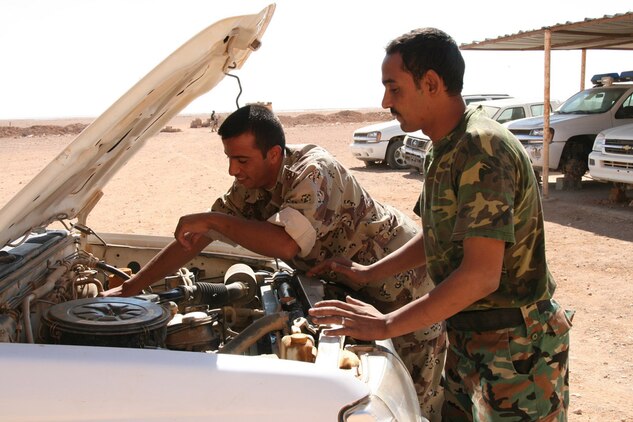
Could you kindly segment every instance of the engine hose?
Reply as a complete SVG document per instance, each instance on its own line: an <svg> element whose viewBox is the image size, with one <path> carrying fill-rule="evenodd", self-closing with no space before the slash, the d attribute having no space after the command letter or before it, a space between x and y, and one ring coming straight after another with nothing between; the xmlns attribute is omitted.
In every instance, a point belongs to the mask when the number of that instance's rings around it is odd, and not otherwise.
<svg viewBox="0 0 633 422"><path fill-rule="evenodd" d="M127 280L131 278L129 275L115 267L106 263L102 261L98 261L100 262L97 262L96 267L119 277L124 280Z"/></svg>
<svg viewBox="0 0 633 422"><path fill-rule="evenodd" d="M221 354L242 354L262 337L274 331L282 330L288 326L288 312L278 312L263 317L255 321L241 332L222 348L217 352Z"/></svg>
<svg viewBox="0 0 633 422"><path fill-rule="evenodd" d="M245 284L241 282L236 282L226 285L218 283L203 282L199 282L191 286L187 286L188 290L191 292L193 304L206 304L213 308L218 308L232 303L248 295L249 291L249 287Z"/></svg>

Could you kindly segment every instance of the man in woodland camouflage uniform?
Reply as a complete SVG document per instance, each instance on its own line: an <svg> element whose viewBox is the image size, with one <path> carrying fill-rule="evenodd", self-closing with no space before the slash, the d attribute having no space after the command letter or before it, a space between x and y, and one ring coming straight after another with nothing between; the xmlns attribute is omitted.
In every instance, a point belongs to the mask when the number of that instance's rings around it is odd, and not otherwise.
<svg viewBox="0 0 633 422"><path fill-rule="evenodd" d="M283 129L279 121L270 110L262 106L250 105L237 110L224 121L219 130L229 162L229 174L235 177L235 181L227 193L216 201L209 212L184 216L179 221L175 234L176 239L119 289L108 291L105 295L132 295L183 266L215 238L239 244L254 252L282 259L305 271L327 258L342 256L367 264L375 262L402 246L415 236L418 230L413 221L397 210L373 200L348 171L325 150L314 145L286 146ZM413 378L421 404L422 413L430 419L438 420L443 398L440 382L446 351L446 337L444 323L437 322L392 340ZM355 294L371 303L384 312L392 311L422 296L434 287L422 266L394 274L362 287Z"/></svg>
<svg viewBox="0 0 633 422"><path fill-rule="evenodd" d="M480 108L466 108L462 96L464 61L453 38L436 29L426 28L405 34L388 44L382 69L385 92L382 105L393 113L407 132L422 129L434 144L425 162L425 180L419 202L424 231L402 248L380 261L368 266L329 260L314 268L312 272L337 271L354 285L362 285L368 281L415 266L425 265L436 286L429 294L385 316L368 304L347 297L346 302L323 301L310 311L317 322L328 323L344 320L344 326L331 332L363 339L376 339L397 336L446 319L449 342L445 371L445 400L442 417L449 421L493 421L566 420L569 397L568 384L568 355L571 312L567 314L552 298L555 284L546 264L543 217L537 182L524 148L506 129L488 118Z"/></svg>

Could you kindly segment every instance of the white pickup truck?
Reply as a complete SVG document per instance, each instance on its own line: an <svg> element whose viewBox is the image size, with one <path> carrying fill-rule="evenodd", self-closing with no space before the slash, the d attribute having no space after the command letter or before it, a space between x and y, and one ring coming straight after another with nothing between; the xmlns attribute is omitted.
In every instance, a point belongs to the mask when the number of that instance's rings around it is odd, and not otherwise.
<svg viewBox="0 0 633 422"><path fill-rule="evenodd" d="M588 169L588 157L598 133L605 129L626 124L633 123L633 82L633 71L627 72L595 75L592 79L593 87L579 92L571 97L550 116L551 143L549 147L548 168L563 172L568 187L580 187L581 179ZM544 126L543 117L516 120L505 124L507 128L519 139L526 149L536 171L543 170L543 144Z"/></svg>
<svg viewBox="0 0 633 422"><path fill-rule="evenodd" d="M629 185L628 188L633 188L633 124L630 124L608 129L598 134L594 143L593 150L589 156L589 171L592 178L607 182L614 182L616 186Z"/></svg>

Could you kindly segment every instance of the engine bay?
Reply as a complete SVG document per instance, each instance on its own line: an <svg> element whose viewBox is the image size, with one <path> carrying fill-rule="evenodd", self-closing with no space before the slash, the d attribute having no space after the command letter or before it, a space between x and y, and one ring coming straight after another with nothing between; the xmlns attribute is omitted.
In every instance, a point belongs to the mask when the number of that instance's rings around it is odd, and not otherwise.
<svg viewBox="0 0 633 422"><path fill-rule="evenodd" d="M132 297L99 297L99 293L121 283L140 268L160 248L147 238L111 243L93 235L94 243L89 243L86 236L64 230L50 230L42 234L33 235L17 246L5 247L0 255L0 342L167 349L196 352L265 356L309 362L316 362L321 329L310 321L308 310L316 301L326 298L342 298L347 292L341 287L301 274L281 261L226 252L204 252L178 273L157 282L142 294ZM346 345L341 344L339 367L348 369L360 365L354 348L366 348L371 345L353 344L348 340Z"/></svg>

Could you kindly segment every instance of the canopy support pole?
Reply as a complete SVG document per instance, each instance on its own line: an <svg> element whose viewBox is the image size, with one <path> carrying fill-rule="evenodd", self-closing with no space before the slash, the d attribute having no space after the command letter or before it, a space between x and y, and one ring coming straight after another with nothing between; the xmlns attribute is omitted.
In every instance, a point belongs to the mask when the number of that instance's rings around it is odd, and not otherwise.
<svg viewBox="0 0 633 422"><path fill-rule="evenodd" d="M544 108L543 147L543 158L542 181L543 197L548 199L549 183L549 145L551 141L550 122L550 103L550 72L551 50L551 29L546 29L544 33Z"/></svg>

